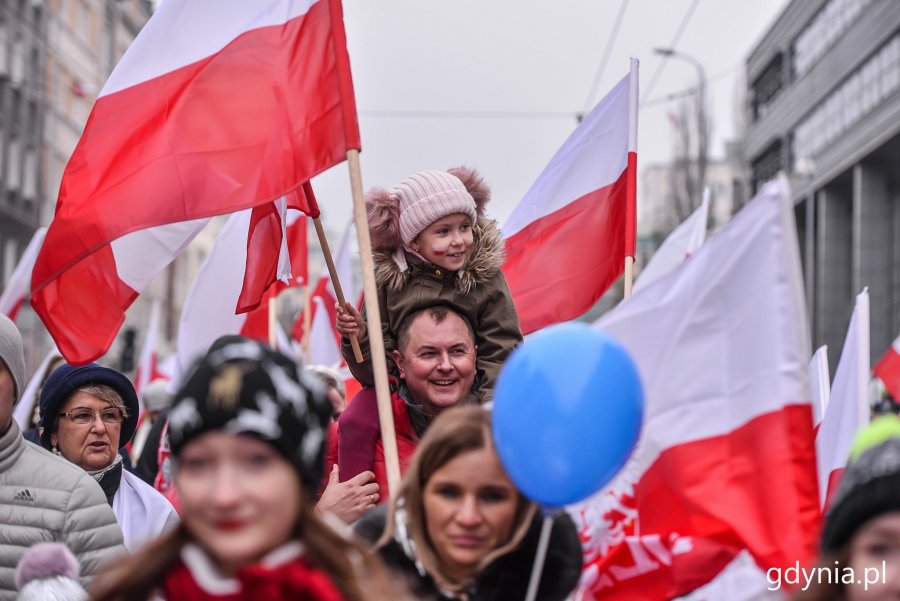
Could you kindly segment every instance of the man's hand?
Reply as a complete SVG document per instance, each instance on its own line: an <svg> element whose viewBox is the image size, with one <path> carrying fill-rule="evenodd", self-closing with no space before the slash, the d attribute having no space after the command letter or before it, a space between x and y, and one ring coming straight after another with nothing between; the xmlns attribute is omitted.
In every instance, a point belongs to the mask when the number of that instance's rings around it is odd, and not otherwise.
<svg viewBox="0 0 900 601"><path fill-rule="evenodd" d="M359 339L366 335L366 326L359 311L348 302L342 307L339 303L335 303L335 308L337 312L336 329L341 336L348 338L354 335Z"/></svg>
<svg viewBox="0 0 900 601"><path fill-rule="evenodd" d="M362 514L376 506L380 498L378 493L379 489L374 473L370 471L363 472L343 483L339 481L338 465L334 464L328 483L315 508L321 512L329 512L348 524L354 523Z"/></svg>

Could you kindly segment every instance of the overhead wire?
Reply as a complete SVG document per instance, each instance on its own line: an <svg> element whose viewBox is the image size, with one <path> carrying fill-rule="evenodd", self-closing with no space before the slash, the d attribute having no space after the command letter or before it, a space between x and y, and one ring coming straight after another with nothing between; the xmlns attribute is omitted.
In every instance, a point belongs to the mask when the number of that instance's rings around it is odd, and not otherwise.
<svg viewBox="0 0 900 601"><path fill-rule="evenodd" d="M612 49L619 32L628 4L628 0L622 0L617 16L603 54L593 81L582 113L585 114L593 107L593 99L596 94L598 88L611 54Z"/></svg>
<svg viewBox="0 0 900 601"><path fill-rule="evenodd" d="M700 0L693 0L687 11L681 21L681 22L667 48L675 48L684 32L692 17ZM662 59L655 70L646 88L642 89L642 95L650 96L654 87L666 65L668 61L669 56L663 56Z"/></svg>

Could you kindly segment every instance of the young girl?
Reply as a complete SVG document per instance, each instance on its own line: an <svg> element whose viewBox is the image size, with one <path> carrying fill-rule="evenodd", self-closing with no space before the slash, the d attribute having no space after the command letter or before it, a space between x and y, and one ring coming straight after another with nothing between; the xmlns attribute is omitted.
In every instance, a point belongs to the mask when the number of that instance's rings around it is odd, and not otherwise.
<svg viewBox="0 0 900 601"><path fill-rule="evenodd" d="M397 373L390 355L397 345L397 329L406 316L424 307L440 304L448 306L466 317L475 332L477 352L476 396L482 402L489 400L502 363L522 339L517 314L502 270L504 243L495 221L485 217L484 211L491 192L476 170L460 167L444 171L421 171L403 180L391 190L373 189L367 193L366 199L382 328L389 369L393 375ZM353 375L365 387L346 408L339 419L340 443L338 454L339 475L342 481L371 468L379 429L372 368L364 316L349 305L338 310L337 329L343 337L342 352ZM361 363L355 362L348 337L356 334L365 360Z"/></svg>

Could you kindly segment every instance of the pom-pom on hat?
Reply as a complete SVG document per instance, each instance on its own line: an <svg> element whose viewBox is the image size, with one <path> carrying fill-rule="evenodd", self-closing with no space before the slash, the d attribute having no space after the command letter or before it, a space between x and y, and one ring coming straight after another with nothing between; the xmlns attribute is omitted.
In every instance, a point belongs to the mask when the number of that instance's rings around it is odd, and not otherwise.
<svg viewBox="0 0 900 601"><path fill-rule="evenodd" d="M39 543L28 549L19 560L15 575L15 583L19 591L17 599L24 601L77 601L88 598L87 593L78 581L80 571L77 560L63 543Z"/></svg>
<svg viewBox="0 0 900 601"><path fill-rule="evenodd" d="M272 445L295 467L307 492L313 493L321 482L325 437L332 418L332 407L319 380L301 369L289 358L253 340L238 336L227 336L216 341L178 391L168 417L169 440L173 454L177 457L187 444L199 435L213 431L252 435Z"/></svg>
<svg viewBox="0 0 900 601"><path fill-rule="evenodd" d="M883 514L900 510L900 422L900 418L890 415L876 419L858 435L850 462L844 472L836 495L827 512L822 537L822 550L827 553L837 552L849 541L861 526L870 520Z"/></svg>
<svg viewBox="0 0 900 601"><path fill-rule="evenodd" d="M82 387L90 385L105 385L113 389L122 397L127 415L121 426L119 444L119 448L124 447L132 438L136 430L139 417L139 403L134 387L129 379L118 371L93 363L84 366L62 365L52 372L42 388L39 402L41 419L40 424L44 429L41 438L41 445L47 449L51 448L51 436L55 431L59 412L70 396Z"/></svg>

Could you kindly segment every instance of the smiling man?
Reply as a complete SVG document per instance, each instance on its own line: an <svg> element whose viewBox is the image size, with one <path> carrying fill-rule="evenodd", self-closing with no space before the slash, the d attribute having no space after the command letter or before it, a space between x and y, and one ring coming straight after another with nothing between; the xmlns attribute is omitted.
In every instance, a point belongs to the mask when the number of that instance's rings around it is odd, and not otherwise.
<svg viewBox="0 0 900 601"><path fill-rule="evenodd" d="M402 323L398 331L397 348L392 355L400 374L400 379L392 393L392 404L401 473L405 472L419 439L436 416L449 407L478 402L475 387L477 349L470 324L460 315L448 307L437 305L422 309L409 315ZM388 500L387 475L381 438L376 443L373 471L379 488L381 501Z"/></svg>

